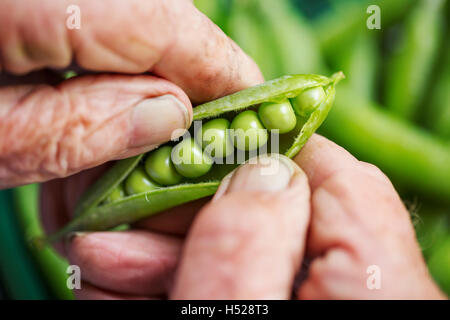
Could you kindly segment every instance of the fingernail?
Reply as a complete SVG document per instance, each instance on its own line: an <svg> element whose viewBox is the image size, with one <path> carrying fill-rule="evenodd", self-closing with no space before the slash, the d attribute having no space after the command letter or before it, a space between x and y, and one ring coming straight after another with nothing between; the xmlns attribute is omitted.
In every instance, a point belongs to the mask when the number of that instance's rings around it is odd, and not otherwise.
<svg viewBox="0 0 450 320"><path fill-rule="evenodd" d="M282 190L288 187L293 176L300 170L294 162L286 157L278 154L276 155L264 155L248 161L233 171L223 179L221 185L214 198L215 200L230 192L245 191L265 191L274 192Z"/></svg>
<svg viewBox="0 0 450 320"><path fill-rule="evenodd" d="M84 235L88 234L88 232L72 232L68 234L67 235L65 238L65 242L70 244L75 238L80 237Z"/></svg>
<svg viewBox="0 0 450 320"><path fill-rule="evenodd" d="M131 148L135 148L162 143L182 135L186 129L190 126L191 120L191 116L187 107L173 95L164 95L154 98L146 99L138 103L134 108L132 115L133 134L129 146Z"/></svg>

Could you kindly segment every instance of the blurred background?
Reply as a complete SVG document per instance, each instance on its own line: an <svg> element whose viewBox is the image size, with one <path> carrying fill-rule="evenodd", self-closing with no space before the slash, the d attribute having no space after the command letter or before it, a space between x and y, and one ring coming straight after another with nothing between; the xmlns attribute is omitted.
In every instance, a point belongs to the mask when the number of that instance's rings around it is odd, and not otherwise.
<svg viewBox="0 0 450 320"><path fill-rule="evenodd" d="M444 291L450 296L450 40L449 23L450 9L449 0L203 0L194 0L196 6L242 47L258 63L267 81L285 74L316 73L328 75L341 69L347 77L338 87L335 105L319 132L347 149L360 159L377 165L390 177L410 212L423 253L433 277ZM49 248L42 251L36 251L28 245L27 239L43 233L39 220L37 199L39 185L30 185L12 190L0 191L0 289L0 298L23 299L74 298L66 286L66 261Z"/></svg>

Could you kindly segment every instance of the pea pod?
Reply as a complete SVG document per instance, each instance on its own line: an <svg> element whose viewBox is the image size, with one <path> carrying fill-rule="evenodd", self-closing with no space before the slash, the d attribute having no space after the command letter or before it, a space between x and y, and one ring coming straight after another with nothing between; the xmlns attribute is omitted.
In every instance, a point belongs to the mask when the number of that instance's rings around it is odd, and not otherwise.
<svg viewBox="0 0 450 320"><path fill-rule="evenodd" d="M214 164L213 168L205 175L192 179L185 178L179 185L165 186L145 192L128 195L121 199L111 200L109 196L130 174L141 163L143 154L135 157L119 161L94 184L83 196L75 209L76 215L75 219L58 232L50 236L47 240L52 241L56 240L70 232L85 230L107 230L122 224L128 224L181 204L212 195L217 189L222 178L239 164ZM295 115L297 119L296 126L291 132L279 136L279 152L291 158L295 156L310 137L325 119L333 103L335 94L335 84L344 77L340 71L329 78L324 76L316 75L294 75L284 76L201 105L194 109L194 120L200 120L233 114L239 111L251 108L266 102L284 102L288 99L294 99L310 89L321 87L325 93L321 100L313 110L301 111L302 115Z"/></svg>
<svg viewBox="0 0 450 320"><path fill-rule="evenodd" d="M402 187L417 194L421 194L430 199L447 205L450 201L450 145L426 131L418 128L402 119L392 117L380 106L356 95L349 88L342 87L336 97L336 103L326 122L321 128L326 135L351 152L360 159L377 165L396 183L396 187Z"/></svg>
<svg viewBox="0 0 450 320"><path fill-rule="evenodd" d="M283 74L296 73L307 73L313 70L324 71L324 66L321 61L318 45L316 38L303 16L294 9L289 0L267 0L263 1L253 0L237 0L232 2L232 9L229 20L228 33L257 63L266 78L271 79Z"/></svg>
<svg viewBox="0 0 450 320"><path fill-rule="evenodd" d="M54 298L63 299L74 299L73 294L66 284L68 276L66 272L68 266L68 262L56 252L53 248L49 247L42 250L36 250L31 245L29 249L34 259L33 260L41 273L45 278L47 287ZM39 219L38 203L39 193L38 185L27 185L14 189L13 195L17 210L17 217L26 241L35 237L44 234L43 227Z"/></svg>
<svg viewBox="0 0 450 320"><path fill-rule="evenodd" d="M429 109L426 110L426 115L430 129L438 135L447 140L450 140L450 37L448 37L443 64L439 66L440 73L434 87L432 90L432 94Z"/></svg>
<svg viewBox="0 0 450 320"><path fill-rule="evenodd" d="M443 15L442 10L445 0L421 0L408 18L405 25L403 37L399 43L388 64L388 71L385 83L385 91L386 105L397 115L410 119L414 119L417 115L417 109L424 98L427 83L430 79L432 68L438 55L438 48L441 41Z"/></svg>
<svg viewBox="0 0 450 320"><path fill-rule="evenodd" d="M274 46L274 35L267 24L262 18L258 9L258 2L254 0L238 0L232 2L231 10L228 20L226 33L257 63L266 79L273 79L283 74L282 69L282 62L278 54L276 46Z"/></svg>
<svg viewBox="0 0 450 320"><path fill-rule="evenodd" d="M257 2L256 8L261 19L261 23L266 23L272 39L271 51L275 51L280 58L281 64L280 68L284 74L297 73L308 73L314 70L324 70L324 66L321 59L321 55L316 53L319 52L319 45L316 37L311 28L308 24L305 17L293 7L291 1L287 0L266 0Z"/></svg>
<svg viewBox="0 0 450 320"><path fill-rule="evenodd" d="M444 241L450 230L449 209L437 207L435 205L425 204L421 204L421 206L417 211L417 217L415 225L416 235L424 256L426 260L428 260L437 246Z"/></svg>
<svg viewBox="0 0 450 320"><path fill-rule="evenodd" d="M363 31L354 36L351 42L335 54L334 66L342 70L347 75L348 81L346 81L345 85L353 90L354 93L367 99L373 99L375 95L380 60L377 45L377 35L372 33Z"/></svg>
<svg viewBox="0 0 450 320"><path fill-rule="evenodd" d="M367 29L366 23L369 16L366 10L371 5L377 5L380 9L382 20L381 28L384 29L389 25L403 17L403 16L416 1L414 0L382 0L374 1L370 0L356 1L349 1L333 0L334 9L322 14L319 18L314 21L313 29L316 33L323 52L326 56L333 56L342 46L349 38L353 38L355 33Z"/></svg>

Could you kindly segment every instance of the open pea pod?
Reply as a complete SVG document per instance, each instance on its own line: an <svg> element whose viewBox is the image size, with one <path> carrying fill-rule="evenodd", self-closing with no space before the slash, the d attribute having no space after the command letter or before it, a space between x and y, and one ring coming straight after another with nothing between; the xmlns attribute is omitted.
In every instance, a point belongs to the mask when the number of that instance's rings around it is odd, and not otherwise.
<svg viewBox="0 0 450 320"><path fill-rule="evenodd" d="M54 241L71 232L81 231L108 230L117 226L134 222L173 207L198 199L213 195L217 189L223 177L237 167L240 163L226 164L211 164L206 174L192 178L180 177L176 184L168 186L160 185L149 191L139 191L139 186L123 195L120 191L125 181L133 175L138 178L146 174L140 165L143 160L143 154L135 157L119 161L96 182L82 197L75 210L75 218L62 229L56 233L48 237L47 241ZM287 132L279 133L277 140L279 144L278 152L292 158L297 154L309 138L325 119L333 103L335 95L335 84L343 78L343 74L339 72L330 77L315 75L290 75L281 77L198 106L194 110L194 121L236 115L235 120L244 109L252 110L262 104L277 105L292 107L295 125ZM156 149L161 151L164 146L168 146L171 142ZM256 112L250 110L257 120ZM268 139L267 145L271 145L272 141ZM268 124L272 119L266 119Z"/></svg>

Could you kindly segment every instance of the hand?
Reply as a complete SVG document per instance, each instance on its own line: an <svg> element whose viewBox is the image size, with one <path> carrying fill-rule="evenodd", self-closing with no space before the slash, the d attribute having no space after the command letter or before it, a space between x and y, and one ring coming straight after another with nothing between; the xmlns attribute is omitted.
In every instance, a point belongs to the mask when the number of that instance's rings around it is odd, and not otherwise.
<svg viewBox="0 0 450 320"><path fill-rule="evenodd" d="M283 160L277 175L261 176L260 165L245 165L224 182L214 200L202 209L203 201L198 201L139 223L132 231L77 235L65 247L71 261L81 266L84 283L77 296L83 298L151 298L169 296L175 298L288 298L306 246L306 255L312 259L308 277L299 290L300 298L442 297L428 276L407 213L387 179L377 170L368 168L334 145L315 137L295 160L304 168L306 175L292 163ZM195 102L207 100L262 82L260 73L248 57L186 0L108 2L105 8L93 7L90 1L75 1L81 8L83 17L81 30L69 30L65 28L66 7L74 1L42 2L28 0L18 5L12 0L0 3L0 82L9 86L0 88L0 188L66 176L108 161L144 152L169 139L173 129L189 127L192 113L188 97ZM42 201L45 224L54 230L67 220L79 195L105 168L101 166L66 179L54 180L43 186ZM18 78L4 73L21 74L46 67L65 68L74 58L83 71L134 73L149 72L153 75L87 75L52 86L36 82L36 74ZM369 291L366 287L366 267L368 263L381 266L382 290ZM339 152L343 158L342 166L330 166ZM200 210L188 238L184 239L193 217ZM306 242L311 200L312 215L309 235ZM328 144L327 156L317 151Z"/></svg>
<svg viewBox="0 0 450 320"><path fill-rule="evenodd" d="M0 188L64 177L111 160L123 158L145 152L170 139L174 130L189 128L192 117L191 101L197 102L209 100L261 82L262 77L256 65L216 26L195 8L190 0L73 1L4 0L0 2L0 86L0 146ZM43 68L68 68L74 58L81 74L92 73L54 85L56 74L47 71L16 77ZM78 5L81 11L81 28L71 30L66 27L68 5ZM129 74L125 75L112 75L105 72ZM152 74L137 75L146 71Z"/></svg>
<svg viewBox="0 0 450 320"><path fill-rule="evenodd" d="M295 159L307 174L311 190L311 204L312 216L307 241L307 256L311 261L306 279L296 292L299 299L434 299L445 298L431 279L415 236L415 232L408 212L388 178L374 165L359 161L345 150L322 137L315 135L307 144ZM367 282L370 275L367 271L369 266L379 267L380 288L369 290Z"/></svg>
<svg viewBox="0 0 450 320"><path fill-rule="evenodd" d="M273 193L278 180L282 174L251 180L247 178L241 185L233 180L240 181L239 170L230 182L224 181L219 191L226 186L237 186L223 195L219 192L213 202L201 210L195 221L184 248L171 297L181 299L229 298L236 299L285 299L290 297L293 281L303 257L303 251L310 262L305 279L295 290L294 297L301 299L431 299L444 298L431 279L417 243L409 214L387 177L375 166L357 160L346 151L323 137L314 135L294 160L304 171L309 181L309 188L303 174L294 170L289 184ZM381 287L377 290L369 290L367 268L373 265L379 266ZM273 192L261 191L264 185ZM240 203L240 208L233 208L232 203ZM305 229L310 219L308 236ZM242 167L241 171L253 169Z"/></svg>
<svg viewBox="0 0 450 320"><path fill-rule="evenodd" d="M271 175L263 174L262 164L246 164L225 179L212 201L202 200L180 207L138 223L132 230L124 232L85 233L76 235L64 246L71 263L80 266L84 282L81 290L75 290L76 297L84 299L141 299L168 297L179 299L287 299L291 297L295 279L305 258L310 261L305 280L295 287L294 296L301 299L409 299L444 298L430 278L417 243L409 215L388 179L380 170L369 164L358 161L346 151L322 137L314 135L295 159L304 171L290 160L271 158L271 163L280 167ZM47 215L55 226L64 209L73 206L73 201L61 201L59 208L52 199L45 197L59 190L61 199L71 199L62 195L76 191L77 180L66 180L67 184L49 183L44 190L44 207ZM368 290L366 269L372 265L379 266L381 289Z"/></svg>

